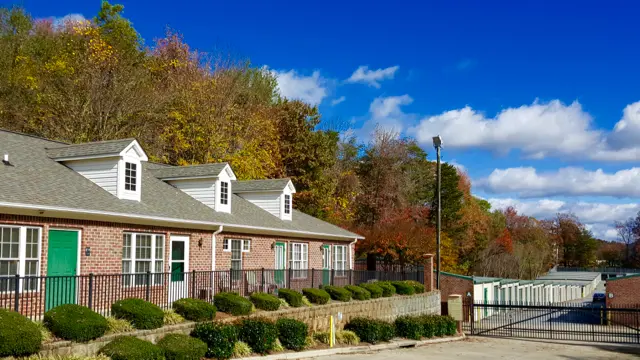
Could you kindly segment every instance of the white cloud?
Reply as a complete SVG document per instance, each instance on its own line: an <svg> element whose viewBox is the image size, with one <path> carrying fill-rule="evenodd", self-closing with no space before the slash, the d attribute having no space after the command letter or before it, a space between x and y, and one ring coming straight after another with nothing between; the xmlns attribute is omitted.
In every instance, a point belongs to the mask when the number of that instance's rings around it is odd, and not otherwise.
<svg viewBox="0 0 640 360"><path fill-rule="evenodd" d="M316 70L311 75L307 76L299 73L294 70L284 71L278 71L272 70L272 73L276 76L278 84L278 89L281 95L289 99L297 99L313 105L319 105L328 94L328 80L320 75L320 72Z"/></svg>
<svg viewBox="0 0 640 360"><path fill-rule="evenodd" d="M335 106L345 101L346 99L345 95L331 101L331 105L334 106Z"/></svg>
<svg viewBox="0 0 640 360"><path fill-rule="evenodd" d="M640 168L636 167L618 171L614 173L606 173L601 169L591 171L575 167L565 167L553 172L538 172L534 167L516 167L518 168L496 169L486 178L474 182L475 185L493 193L514 193L521 197L540 197L561 195L566 196L581 196L585 195L594 196L640 197Z"/></svg>
<svg viewBox="0 0 640 360"><path fill-rule="evenodd" d="M402 111L401 107L411 104L414 100L407 94L399 96L379 97L374 99L370 106L368 115L361 129L357 131L360 137L364 138L368 138L377 127L381 129L400 133L404 131L407 123L411 123L412 115Z"/></svg>
<svg viewBox="0 0 640 360"><path fill-rule="evenodd" d="M359 66L353 73L345 82L352 83L364 83L376 88L380 88L381 86L379 82L386 79L393 79L397 70L399 69L399 66L394 66L382 69L371 70L366 66Z"/></svg>
<svg viewBox="0 0 640 360"><path fill-rule="evenodd" d="M447 163L453 166L461 172L466 172L466 167L463 165L459 163L454 159L450 161L447 161Z"/></svg>
<svg viewBox="0 0 640 360"><path fill-rule="evenodd" d="M544 103L536 101L532 104L503 110L494 117L490 118L468 106L460 109L443 112L439 115L425 117L410 131L422 144L430 144L432 136L439 134L443 137L444 145L451 148L481 148L507 155L511 150L520 150L525 157L541 159L550 156L570 158L586 158L603 161L640 161L640 136L640 103L632 104L625 109L624 115L612 133L608 134L601 130L594 128L592 117L582 109L581 104L577 102L567 105L557 100ZM612 142L616 143L618 147L611 147Z"/></svg>
<svg viewBox="0 0 640 360"><path fill-rule="evenodd" d="M54 28L59 28L65 25L65 24L86 21L86 18L81 14L75 13L71 13L73 14L68 14L62 17L57 17L52 19L54 20L52 21Z"/></svg>
<svg viewBox="0 0 640 360"><path fill-rule="evenodd" d="M539 219L548 219L553 217L558 213L570 213L574 214L586 225L593 230L596 236L610 240L615 239L615 230L613 224L616 220L622 220L630 217L634 217L640 209L640 204L633 203L619 204L614 204L587 202L567 202L560 200L554 200L546 199L526 201L509 198L504 199L494 198L490 198L489 201L494 209L503 209L509 206L513 206L518 212L529 216L533 216Z"/></svg>

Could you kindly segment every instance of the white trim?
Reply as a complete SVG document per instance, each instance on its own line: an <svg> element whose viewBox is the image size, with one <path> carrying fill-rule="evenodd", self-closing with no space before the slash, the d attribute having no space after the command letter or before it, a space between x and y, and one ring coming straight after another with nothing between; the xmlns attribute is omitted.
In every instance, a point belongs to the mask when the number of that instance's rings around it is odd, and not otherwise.
<svg viewBox="0 0 640 360"><path fill-rule="evenodd" d="M222 232L224 227L220 225L219 229L214 232L212 236L212 271L216 271L216 255L217 235L221 233Z"/></svg>
<svg viewBox="0 0 640 360"><path fill-rule="evenodd" d="M348 248L349 254L348 253L349 259L349 266L350 270L353 270L353 256L354 251L352 251L352 247L353 245L354 247L358 240L358 238L355 238L354 241L349 244Z"/></svg>
<svg viewBox="0 0 640 360"><path fill-rule="evenodd" d="M136 262L150 262L149 270L151 274L164 273L167 267L167 260L165 257L166 254L167 238L166 234L162 233L147 232L123 231L121 235L131 235L131 241L130 248L131 254L129 259L127 259L131 264L129 275L141 274L136 271ZM150 259L138 259L135 254L138 241L138 235L151 236L150 250L151 254ZM158 259L156 255L157 244L156 240L157 236L161 236L163 240L162 262L163 264L162 270L159 272L155 270L156 262ZM130 281L129 285L123 284L123 286L128 287L145 286L143 285L137 285L135 282L137 278L136 276L130 276ZM155 283L156 277L151 275L151 286L160 285ZM121 274L125 274L123 270L121 270ZM121 262L125 259L121 258Z"/></svg>
<svg viewBox="0 0 640 360"><path fill-rule="evenodd" d="M95 155L83 156L64 157L60 158L49 158L57 162L66 162L70 161L87 160L99 159L108 158L116 158L120 157L119 153L112 153L108 154ZM48 150L52 150L54 149L50 149Z"/></svg>
<svg viewBox="0 0 640 360"><path fill-rule="evenodd" d="M163 222L182 224L186 224L218 227L222 226L234 229L244 229L274 231L274 233L295 234L319 236L323 239L333 238L346 239L353 239L354 235L341 235L292 230L234 224L191 220L152 216L112 212L95 210L79 209L42 205L35 205L18 203L0 202L0 207L34 210L39 212L50 211L56 211L67 212L75 214L86 214L104 216L123 217L127 219L136 219ZM357 239L365 239L361 236L356 236Z"/></svg>
<svg viewBox="0 0 640 360"><path fill-rule="evenodd" d="M169 268L171 273L171 263L173 262L172 258L172 241L180 241L184 242L185 249L184 264L184 273L188 273L189 269L189 261L190 254L189 252L190 240L189 236L183 235L170 235L170 245L171 247L169 253Z"/></svg>
<svg viewBox="0 0 640 360"><path fill-rule="evenodd" d="M26 264L26 235L28 229L34 229L38 231L38 252L36 258L38 264L35 275L29 275L31 276L40 277L42 274L42 244L44 227L40 226L22 225L6 224L0 224L0 229L5 228L18 229L18 264L17 273L21 278L28 276L25 274ZM30 292L40 292L38 287L34 290L25 290L22 278L19 285L19 293ZM29 258L29 260L33 260L35 258Z"/></svg>

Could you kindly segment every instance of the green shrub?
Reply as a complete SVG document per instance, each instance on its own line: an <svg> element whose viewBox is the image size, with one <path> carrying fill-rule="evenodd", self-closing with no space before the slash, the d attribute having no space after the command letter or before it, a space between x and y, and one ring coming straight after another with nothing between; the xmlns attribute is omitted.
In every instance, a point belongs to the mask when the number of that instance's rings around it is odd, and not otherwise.
<svg viewBox="0 0 640 360"><path fill-rule="evenodd" d="M156 343L164 352L166 360L199 360L204 357L207 351L207 344L200 340L184 334L168 334Z"/></svg>
<svg viewBox="0 0 640 360"><path fill-rule="evenodd" d="M449 336L453 336L457 334L457 322L450 316L442 316L444 324L445 329L444 330L444 335Z"/></svg>
<svg viewBox="0 0 640 360"><path fill-rule="evenodd" d="M414 288L416 294L424 293L425 292L425 288L423 284L419 283L418 281L412 280L407 280L406 283L410 285Z"/></svg>
<svg viewBox="0 0 640 360"><path fill-rule="evenodd" d="M105 355L114 360L164 360L164 353L161 348L149 342L130 336L122 336L116 338L99 350L99 354Z"/></svg>
<svg viewBox="0 0 640 360"><path fill-rule="evenodd" d="M242 341L237 341L234 346L233 355L235 357L246 357L252 354L253 352L249 345Z"/></svg>
<svg viewBox="0 0 640 360"><path fill-rule="evenodd" d="M326 304L330 301L331 298L329 294L325 291L321 289L310 288L306 288L302 290L303 293L309 300L312 303L321 305Z"/></svg>
<svg viewBox="0 0 640 360"><path fill-rule="evenodd" d="M281 352L285 350L281 343L279 339L276 338L275 342L274 343L273 348L270 350L273 352Z"/></svg>
<svg viewBox="0 0 640 360"><path fill-rule="evenodd" d="M42 322L33 322L37 325L42 337L42 343L48 343L52 341L53 341L53 334L46 328Z"/></svg>
<svg viewBox="0 0 640 360"><path fill-rule="evenodd" d="M390 297L396 294L396 288L389 282L383 281L385 282L375 282L376 285L380 287L383 291L382 296L385 297Z"/></svg>
<svg viewBox="0 0 640 360"><path fill-rule="evenodd" d="M186 320L181 316L182 315L177 314L174 310L170 309L168 310L164 310L164 325L172 325L182 323Z"/></svg>
<svg viewBox="0 0 640 360"><path fill-rule="evenodd" d="M214 304L218 310L235 316L242 315L247 315L251 313L252 308L252 304L249 300L234 293L227 293L223 292L215 295L214 298Z"/></svg>
<svg viewBox="0 0 640 360"><path fill-rule="evenodd" d="M347 330L344 330L336 332L336 341L341 344L350 345L358 345L360 342L360 338L352 331Z"/></svg>
<svg viewBox="0 0 640 360"><path fill-rule="evenodd" d="M421 322L422 328L422 336L426 338L431 338L435 336L435 332L436 332L435 328L436 324L432 315L422 315L424 316L419 316L419 321Z"/></svg>
<svg viewBox="0 0 640 360"><path fill-rule="evenodd" d="M353 285L347 285L343 287L350 292L352 296L353 299L358 300L367 300L371 299L371 293L365 289L361 287Z"/></svg>
<svg viewBox="0 0 640 360"><path fill-rule="evenodd" d="M285 348L296 351L300 351L304 349L305 345L305 340L308 334L308 327L306 323L294 319L282 318L276 321L276 324L280 341Z"/></svg>
<svg viewBox="0 0 640 360"><path fill-rule="evenodd" d="M280 299L270 294L265 293L261 292L257 292L250 295L250 301L254 304L256 308L268 311L275 311L279 309L281 304Z"/></svg>
<svg viewBox="0 0 640 360"><path fill-rule="evenodd" d="M289 308L290 306L284 298L279 298L280 304L281 304L280 307L284 309Z"/></svg>
<svg viewBox="0 0 640 360"><path fill-rule="evenodd" d="M288 289L278 289L278 297L286 300L288 304L292 307L300 307L303 305L302 302L302 294L294 290Z"/></svg>
<svg viewBox="0 0 640 360"><path fill-rule="evenodd" d="M423 327L423 337L446 336L451 336L457 334L457 324L455 320L449 316L431 315L424 315L419 317Z"/></svg>
<svg viewBox="0 0 640 360"><path fill-rule="evenodd" d="M312 348L318 345L316 341L312 335L308 335L305 339L305 349Z"/></svg>
<svg viewBox="0 0 640 360"><path fill-rule="evenodd" d="M16 312L0 309L0 357L13 356L27 356L39 352L41 348L42 338L42 334L37 324Z"/></svg>
<svg viewBox="0 0 640 360"><path fill-rule="evenodd" d="M239 338L250 346L255 353L262 354L266 354L273 349L275 343L278 337L278 330L274 322L265 318L255 317L257 318L247 318L242 320L238 323L239 331Z"/></svg>
<svg viewBox="0 0 640 360"><path fill-rule="evenodd" d="M233 355L234 349L234 345L238 339L238 329L234 326L214 322L210 323L197 323L191 334L191 336L201 340L207 345L206 358L222 359L230 359Z"/></svg>
<svg viewBox="0 0 640 360"><path fill-rule="evenodd" d="M303 295L302 298L302 302L303 306L307 307L311 307L313 306L312 304L307 297Z"/></svg>
<svg viewBox="0 0 640 360"><path fill-rule="evenodd" d="M154 329L162 327L164 323L164 312L156 305L141 299L132 298L116 301L111 307L112 314L115 318L128 320L136 329Z"/></svg>
<svg viewBox="0 0 640 360"><path fill-rule="evenodd" d="M395 321L395 327L396 335L406 338L416 340L420 340L423 335L423 323L419 317L411 316L404 316L398 317Z"/></svg>
<svg viewBox="0 0 640 360"><path fill-rule="evenodd" d="M66 304L55 307L44 314L43 324L55 335L60 338L80 342L84 342L95 339L104 335L108 328L107 320L101 315L93 311L87 307L73 304Z"/></svg>
<svg viewBox="0 0 640 360"><path fill-rule="evenodd" d="M373 344L384 341L389 341L395 336L395 330L393 324L380 320L368 318L357 317L352 319L345 327L345 330L349 330L352 331L363 341Z"/></svg>
<svg viewBox="0 0 640 360"><path fill-rule="evenodd" d="M344 302L347 302L351 300L351 292L343 288L334 286L324 286L323 289L325 291L330 295L331 299Z"/></svg>
<svg viewBox="0 0 640 360"><path fill-rule="evenodd" d="M107 322L108 326L106 334L113 334L131 332L135 330L131 323L124 319L118 319L111 317L107 317Z"/></svg>
<svg viewBox="0 0 640 360"><path fill-rule="evenodd" d="M185 319L193 321L207 321L215 319L216 309L214 305L200 299L184 298L185 299L180 299L174 302L172 306L176 313L180 315Z"/></svg>
<svg viewBox="0 0 640 360"><path fill-rule="evenodd" d="M359 285L359 286L367 290L370 294L372 299L374 299L379 298L383 296L383 289L378 285L374 283L363 283Z"/></svg>
<svg viewBox="0 0 640 360"><path fill-rule="evenodd" d="M329 344L329 339L330 337L329 332L315 332L317 333L313 333L313 339L323 344Z"/></svg>
<svg viewBox="0 0 640 360"><path fill-rule="evenodd" d="M415 294L415 290L414 287L407 283L403 281L394 281L390 283L395 287L396 291L397 294L402 295L411 295Z"/></svg>

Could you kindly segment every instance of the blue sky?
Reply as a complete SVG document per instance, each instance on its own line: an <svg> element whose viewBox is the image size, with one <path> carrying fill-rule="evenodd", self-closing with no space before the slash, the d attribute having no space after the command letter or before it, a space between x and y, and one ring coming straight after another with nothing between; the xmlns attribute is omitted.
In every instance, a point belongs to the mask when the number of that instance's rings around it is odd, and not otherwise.
<svg viewBox="0 0 640 360"><path fill-rule="evenodd" d="M267 67L277 73L282 93L318 104L325 119L344 122L364 140L376 124L417 138L431 155L430 137L440 133L444 139L443 157L464 167L474 182L475 193L498 207L512 205L530 215L548 217L559 211L572 211L586 222L598 237L615 239L612 223L636 214L640 193L640 73L637 69L640 57L640 28L636 24L640 5L633 2L557 1L519 2L510 1L402 2L385 3L345 1L304 2L226 1L123 1L126 15L150 45L168 26L181 32L190 46L206 52L224 51ZM36 17L62 17L72 14L94 17L100 1L8 1L23 6Z"/></svg>

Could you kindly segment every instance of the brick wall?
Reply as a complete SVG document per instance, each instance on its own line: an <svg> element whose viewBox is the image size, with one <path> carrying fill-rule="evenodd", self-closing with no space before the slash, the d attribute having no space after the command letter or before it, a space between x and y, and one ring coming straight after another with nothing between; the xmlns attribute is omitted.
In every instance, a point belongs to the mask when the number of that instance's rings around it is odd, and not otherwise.
<svg viewBox="0 0 640 360"><path fill-rule="evenodd" d="M640 306L640 276L630 276L632 277L614 280L610 280L606 282L606 303L607 307L617 307ZM609 297L611 293L614 297Z"/></svg>
<svg viewBox="0 0 640 360"><path fill-rule="evenodd" d="M447 314L448 310L447 301L449 296L455 294L462 295L463 302L467 303L473 300L473 280L441 273L440 278L440 286L442 313ZM471 297L467 297L467 292L471 292Z"/></svg>

